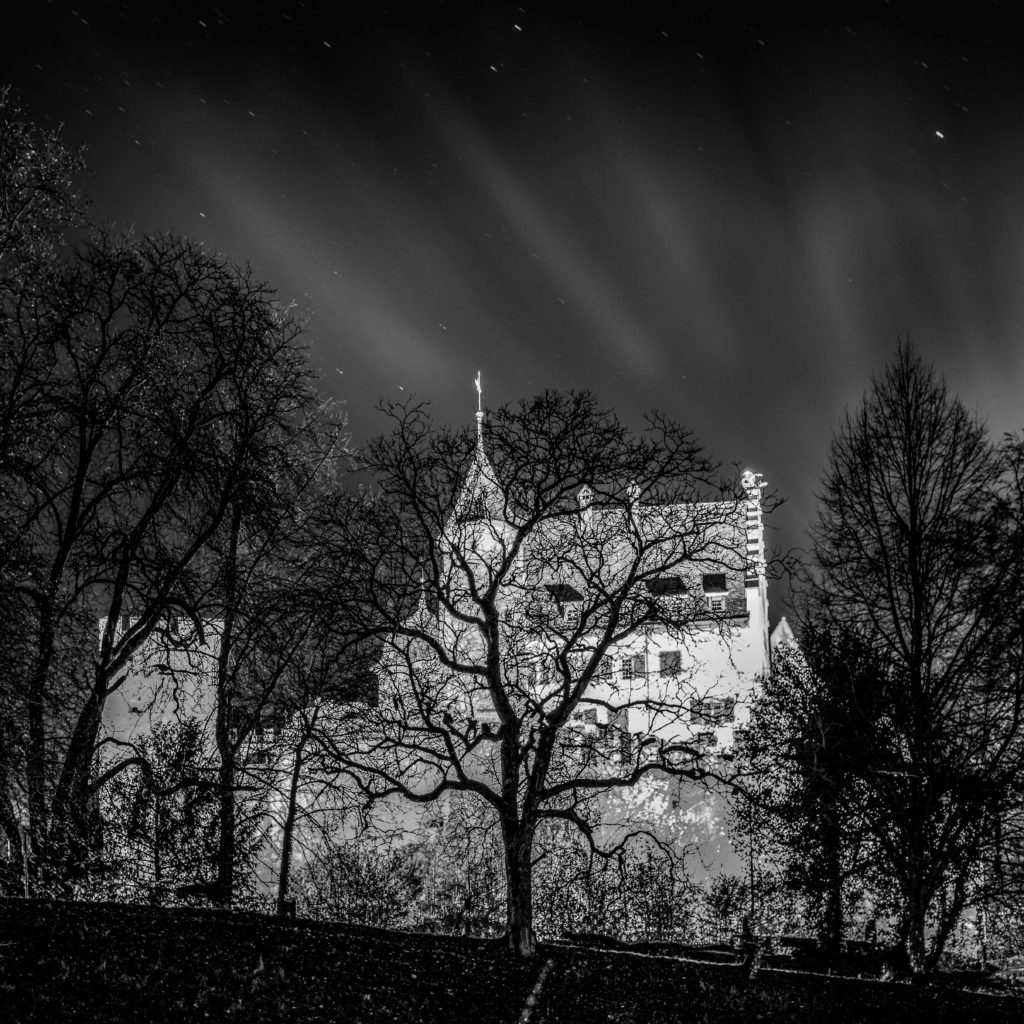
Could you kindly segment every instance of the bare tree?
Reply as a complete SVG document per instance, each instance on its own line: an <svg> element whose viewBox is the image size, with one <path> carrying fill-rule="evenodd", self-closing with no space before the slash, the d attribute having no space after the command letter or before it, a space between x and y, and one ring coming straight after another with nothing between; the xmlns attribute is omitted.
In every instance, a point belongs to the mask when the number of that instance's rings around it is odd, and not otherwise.
<svg viewBox="0 0 1024 1024"><path fill-rule="evenodd" d="M8 796L27 825L30 859L22 868L31 885L42 884L45 875L64 885L87 861L97 790L134 759L129 756L93 776L104 702L123 681L137 652L169 614L190 612L190 599L202 581L201 556L230 519L233 508L285 457L275 442L284 425L307 409L315 391L295 320L278 309L269 291L247 273L189 241L172 238L119 239L98 234L52 277L46 302L38 308L34 326L50 352L36 381L39 430L4 496L4 515L27 545L25 569L12 584L29 609L30 650L20 704L24 758L20 771L8 778Z"/></svg>
<svg viewBox="0 0 1024 1024"><path fill-rule="evenodd" d="M320 572L319 557L323 547L317 536L315 508L337 496L337 461L344 455L343 418L333 403L308 401L291 420L277 420L265 435L259 456L261 471L232 502L231 511L203 554L209 587L191 611L215 636L217 652L213 684L215 696L214 736L219 766L220 796L217 901L229 905L234 886L236 794L242 786L238 774L253 734L267 717L279 718L291 704L289 690L308 663L308 649L323 631L324 616L317 602L315 582ZM245 774L251 783L260 772L249 769Z"/></svg>
<svg viewBox="0 0 1024 1024"><path fill-rule="evenodd" d="M857 726L859 778L871 803L872 833L879 859L898 894L900 939L913 972L932 970L971 893L973 876L1016 792L1022 766L1022 743L1021 606L1024 566L1020 442L991 445L985 431L908 344L901 344L896 357L872 383L859 410L847 415L833 440L814 537L814 601L820 617L873 649L877 672L877 713ZM929 942L925 927L934 924Z"/></svg>
<svg viewBox="0 0 1024 1024"><path fill-rule="evenodd" d="M5 877L0 884L21 886L20 866L24 841L18 802L13 792L24 754L22 723L14 710L20 703L19 681L31 661L32 608L15 584L36 569L29 546L21 533L16 497L21 476L39 462L38 440L47 427L47 409L39 397L52 361L52 336L37 329L41 310L46 309L46 291L65 233L82 222L83 201L74 189L74 180L83 168L80 158L65 147L58 134L33 126L8 88L0 88L0 617L5 625L0 638L0 828L6 842Z"/></svg>
<svg viewBox="0 0 1024 1024"><path fill-rule="evenodd" d="M577 828L597 854L621 849L642 826L613 828L602 819L599 795L660 772L700 781L715 774L704 750L681 723L714 685L699 655L683 660L677 650L650 674L634 652L614 665L611 659L656 633L673 639L677 648L724 643L734 616L746 616L744 580L753 569L747 561L743 514L749 495L737 485L721 490L714 467L688 432L657 413L637 438L588 394L547 393L494 413L485 436L480 412L477 435L436 427L423 406L385 405L395 430L366 447L361 463L375 481L359 514L348 513L337 527L348 568L346 614L384 642L379 699L359 737L322 737L341 769L373 800L398 796L423 805L456 790L482 802L500 827L504 855L507 939L512 952L525 957L534 951L532 883L538 831L558 822ZM732 596L709 608L705 586L728 577Z"/></svg>
<svg viewBox="0 0 1024 1024"><path fill-rule="evenodd" d="M9 87L0 87L0 256L0 290L9 299L24 295L31 286L32 272L52 263L69 229L82 223L85 202L74 186L75 179L85 170L81 156L66 147L57 132L44 130L30 122Z"/></svg>
<svg viewBox="0 0 1024 1024"><path fill-rule="evenodd" d="M204 883L214 857L209 854L216 841L216 788L210 779L208 750L204 749L204 723L191 717L175 721L159 722L137 742L139 763L115 776L101 794L106 870L98 888L104 895L130 899L143 897L160 904L181 887Z"/></svg>
<svg viewBox="0 0 1024 1024"><path fill-rule="evenodd" d="M870 752L864 748L865 739L885 728L883 690L884 668L876 651L857 636L805 620L799 644L779 647L756 698L744 753L751 774L746 786L749 796L738 808L741 827L761 858L767 856L780 867L787 892L803 901L808 923L816 930L827 958L833 961L840 953L849 903L877 881L876 812L870 793L862 781Z"/></svg>
<svg viewBox="0 0 1024 1024"><path fill-rule="evenodd" d="M278 758L275 775L277 796L275 818L279 839L277 863L277 913L286 914L292 904L291 887L294 860L298 851L304 859L313 847L336 841L332 832L362 818L359 802L337 784L337 769L331 756L325 757L319 737L328 732L336 744L365 725L366 711L376 699L376 682L362 654L354 654L346 647L347 634L336 635L330 621L315 634L308 637L301 656L293 659L276 702L284 726L278 731L274 748Z"/></svg>

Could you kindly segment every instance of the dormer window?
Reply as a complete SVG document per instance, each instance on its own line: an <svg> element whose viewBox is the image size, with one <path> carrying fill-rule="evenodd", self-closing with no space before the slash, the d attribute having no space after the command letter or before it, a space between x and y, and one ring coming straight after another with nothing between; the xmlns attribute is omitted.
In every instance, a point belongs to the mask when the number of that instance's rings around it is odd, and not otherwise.
<svg viewBox="0 0 1024 1024"><path fill-rule="evenodd" d="M575 588L569 584L563 583L547 583L545 587L552 599L561 605L573 602L580 602L583 598L582 594Z"/></svg>
<svg viewBox="0 0 1024 1024"><path fill-rule="evenodd" d="M711 574L704 574L702 577L703 590L706 595L726 595L728 591L726 581L726 577L724 573L715 573Z"/></svg>
<svg viewBox="0 0 1024 1024"><path fill-rule="evenodd" d="M724 573L712 573L702 575L702 585L709 611L716 615L726 612L728 590Z"/></svg>
<svg viewBox="0 0 1024 1024"><path fill-rule="evenodd" d="M668 575L645 580L645 585L650 594L655 597L679 596L685 593L687 589L685 582L680 576Z"/></svg>
<svg viewBox="0 0 1024 1024"><path fill-rule="evenodd" d="M563 583L549 583L544 585L549 595L556 604L559 616L566 625L574 627L579 624L581 616L580 603L583 599L583 595L575 588L569 584Z"/></svg>
<svg viewBox="0 0 1024 1024"><path fill-rule="evenodd" d="M666 575L645 580L644 584L648 592L654 600L654 610L655 614L668 619L675 619L685 615L687 608L685 600L688 588L682 577L674 575Z"/></svg>

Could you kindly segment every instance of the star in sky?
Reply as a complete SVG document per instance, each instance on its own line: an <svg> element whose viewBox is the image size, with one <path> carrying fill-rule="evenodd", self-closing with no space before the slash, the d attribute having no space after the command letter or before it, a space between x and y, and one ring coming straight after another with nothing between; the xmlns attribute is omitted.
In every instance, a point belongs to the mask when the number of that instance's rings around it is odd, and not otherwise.
<svg viewBox="0 0 1024 1024"><path fill-rule="evenodd" d="M56 1L11 12L0 45L0 68L41 124L62 124L69 144L87 144L94 217L123 226L191 233L256 270L312 314L310 332L326 388L345 401L357 443L379 429L373 402L398 387L434 403L440 419L472 425L472 374L482 366L490 405L523 397L541 387L591 388L637 427L645 409L657 405L692 427L716 457L760 470L789 502L773 519L780 546L801 545L831 429L907 333L996 432L1019 428L1024 356L1020 341L1024 133L1019 59L1002 10L991 5L916 20L896 5L869 3L794 19L773 6L665 3L607 15L601 5L374 5L219 3L178 8Z"/></svg>

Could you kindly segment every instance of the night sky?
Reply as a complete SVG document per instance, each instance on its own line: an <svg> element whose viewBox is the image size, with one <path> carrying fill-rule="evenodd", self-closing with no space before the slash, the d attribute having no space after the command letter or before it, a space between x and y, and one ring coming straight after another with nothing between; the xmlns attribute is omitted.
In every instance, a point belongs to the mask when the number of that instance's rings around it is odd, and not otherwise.
<svg viewBox="0 0 1024 1024"><path fill-rule="evenodd" d="M546 388L591 388L633 424L656 405L694 429L716 459L759 469L786 501L769 544L802 545L831 431L906 334L997 434L1024 426L1018 398L1024 385L1024 58L1013 6L978 0L936 20L926 4L815 5L809 18L787 4L322 3L35 3L0 27L0 82L12 83L34 119L87 146L94 220L191 234L254 268L304 311L327 388L345 402L356 443L384 426L372 407L380 396L429 398L441 419L472 424L478 368L490 406Z"/></svg>

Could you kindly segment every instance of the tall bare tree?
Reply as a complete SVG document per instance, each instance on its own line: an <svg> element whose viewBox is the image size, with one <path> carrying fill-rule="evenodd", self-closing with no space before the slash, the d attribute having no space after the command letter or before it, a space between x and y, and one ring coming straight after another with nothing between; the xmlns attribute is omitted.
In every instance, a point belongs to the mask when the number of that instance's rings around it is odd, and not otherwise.
<svg viewBox="0 0 1024 1024"><path fill-rule="evenodd" d="M37 329L46 303L47 286L67 232L81 223L84 204L73 185L82 168L81 159L64 145L58 134L33 126L8 88L0 91L0 617L5 625L0 638L0 824L7 848L8 885L21 884L19 867L24 836L18 806L11 789L24 753L21 724L13 710L20 698L19 680L31 659L31 607L14 584L34 569L29 548L19 530L18 485L23 473L38 462L37 440L46 428L47 410L40 396L51 361L51 337Z"/></svg>
<svg viewBox="0 0 1024 1024"><path fill-rule="evenodd" d="M96 789L122 768L115 762L96 779L93 772L105 700L127 674L135 654L169 613L188 610L202 575L201 556L230 520L232 509L286 458L276 440L291 418L304 416L316 394L296 321L277 307L269 290L249 274L194 243L169 237L122 239L100 233L54 272L32 323L47 352L34 381L39 426L4 497L4 517L26 544L25 569L13 585L30 609L27 627L31 649L23 682L23 771L8 779L11 803L23 806L30 858L23 871L30 883L65 882L85 863Z"/></svg>
<svg viewBox="0 0 1024 1024"><path fill-rule="evenodd" d="M679 728L709 680L679 659L648 675L631 655L628 668L610 664L610 656L656 630L684 646L727 626L738 605L711 614L701 585L702 573L737 579L742 614L746 553L743 510L747 495L737 483L722 491L716 470L688 431L656 413L638 437L588 394L547 393L495 412L485 433L480 412L477 435L436 426L422 405L386 405L394 432L369 444L360 458L374 482L362 509L342 516L339 529L347 567L347 614L386 646L379 664L380 697L359 737L333 741L334 760L372 800L398 796L423 805L458 790L483 803L500 826L504 855L508 944L522 957L534 952L532 882L538 832L555 821L576 827L597 851L610 852L627 834L603 829L598 794L631 786L656 771L702 781L711 770L701 748Z"/></svg>
<svg viewBox="0 0 1024 1024"><path fill-rule="evenodd" d="M818 617L873 648L878 669L878 714L857 729L860 780L871 800L877 855L898 894L900 939L913 972L933 969L969 897L977 868L997 834L996 824L1015 795L1024 761L1021 607L1024 594L1024 540L1020 441L992 445L983 426L948 390L946 385L906 342L883 372L874 378L861 406L846 416L833 440L814 537L814 601Z"/></svg>
<svg viewBox="0 0 1024 1024"><path fill-rule="evenodd" d="M827 958L835 961L841 950L848 904L877 882L876 816L870 789L862 781L874 742L865 750L865 741L884 728L884 666L877 651L855 634L804 621L799 645L782 645L774 652L770 673L764 678L755 701L744 753L752 774L747 784L748 798L737 807L742 829L761 858L766 857L780 869L786 892L802 899L807 921L817 932Z"/></svg>
<svg viewBox="0 0 1024 1024"><path fill-rule="evenodd" d="M291 420L277 421L263 439L260 470L234 500L220 530L212 539L203 558L210 585L191 612L213 633L218 650L214 672L215 712L214 730L220 785L220 801L217 900L229 905L234 887L236 794L239 788L238 773L253 734L267 717L280 718L281 709L292 706L288 691L308 662L308 651L322 633L324 619L315 591L323 542L317 531L317 507L337 497L337 464L344 454L344 418L333 403L308 401Z"/></svg>
<svg viewBox="0 0 1024 1024"><path fill-rule="evenodd" d="M85 202L75 188L75 181L85 168L81 156L67 148L57 132L41 129L30 121L9 87L0 87L0 220L0 287L15 296L23 294L30 283L31 271L51 264L68 230L82 223Z"/></svg>

